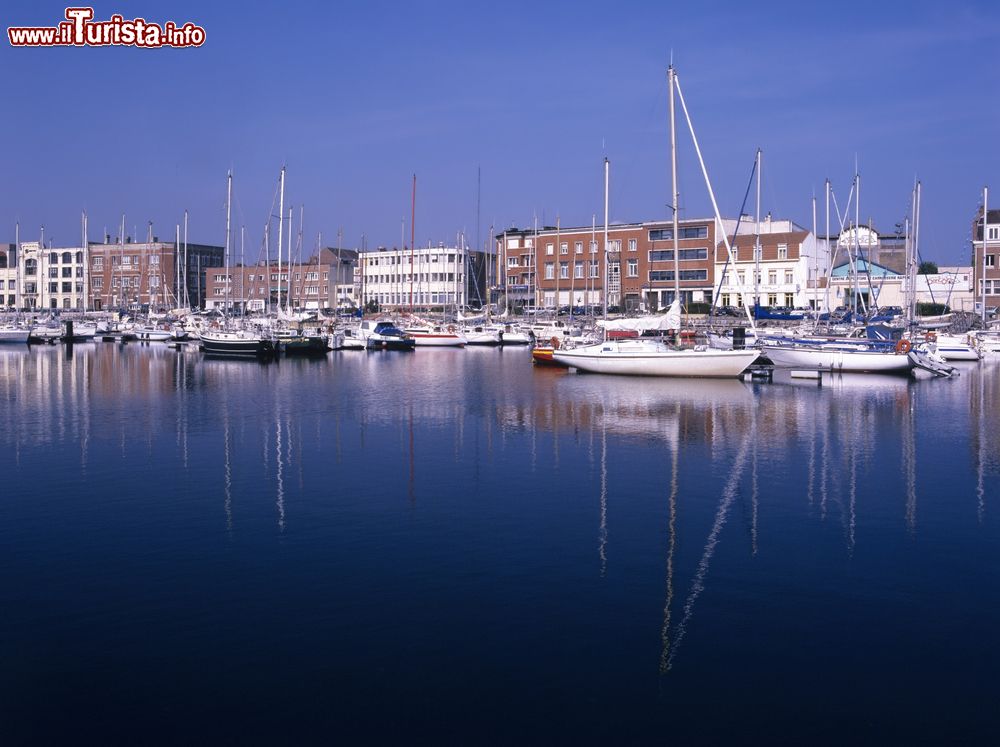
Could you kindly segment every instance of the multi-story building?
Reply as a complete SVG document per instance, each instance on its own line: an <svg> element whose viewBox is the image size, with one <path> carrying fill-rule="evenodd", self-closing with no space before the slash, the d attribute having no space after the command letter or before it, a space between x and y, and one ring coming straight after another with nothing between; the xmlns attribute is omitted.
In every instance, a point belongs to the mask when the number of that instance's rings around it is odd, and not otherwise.
<svg viewBox="0 0 1000 747"><path fill-rule="evenodd" d="M18 274L16 244L0 244L0 309L14 309L19 308L18 297Z"/></svg>
<svg viewBox="0 0 1000 747"><path fill-rule="evenodd" d="M487 300L486 277L487 255L466 247L450 247L440 244L436 247L393 249L382 248L361 253L360 296L363 305L374 303L383 308L428 310L438 307L451 307L480 306Z"/></svg>
<svg viewBox="0 0 1000 747"><path fill-rule="evenodd" d="M1000 209L989 209L984 229L983 210L981 207L974 218L972 228L974 291L977 301L977 311L981 311L981 305L985 299L986 309L994 309L1000 306L1000 242Z"/></svg>
<svg viewBox="0 0 1000 747"><path fill-rule="evenodd" d="M720 306L752 306L755 301L764 306L824 308L825 279L829 271L830 260L825 241L820 243L812 233L787 220L776 221L769 218L761 223L759 234L753 221L742 221L738 235L730 235L729 240L735 260L735 266L731 266L725 244L720 241L715 251L715 274L718 279L717 290Z"/></svg>
<svg viewBox="0 0 1000 747"><path fill-rule="evenodd" d="M76 247L45 247L39 242L21 242L17 255L18 271L20 278L20 307L30 310L54 309L65 310L84 310L88 307L85 277L86 266L84 249Z"/></svg>
<svg viewBox="0 0 1000 747"><path fill-rule="evenodd" d="M509 299L547 308L602 305L606 302L611 309L657 311L671 304L678 286L682 303L712 302L717 268L725 267L725 251L715 219L686 219L678 222L678 254L675 266L673 224L669 221L617 224L608 228L608 243L605 252L603 227L559 228L547 227L539 231L512 229L495 237ZM773 285L783 302L786 288L795 295L810 281L803 258L812 256L814 242L804 241L808 235L789 221L769 222L769 256L773 252L771 263L780 276ZM723 230L733 233L738 225L736 220L724 219ZM785 269L794 270L793 282L785 286ZM740 247L745 243L744 230L740 230Z"/></svg>
<svg viewBox="0 0 1000 747"><path fill-rule="evenodd" d="M204 268L221 267L224 261L224 247L188 243L179 247L171 242L162 242L153 236L151 241L136 243L129 237L112 243L107 235L103 243L90 243L88 248L89 262L89 309L138 308L166 309L179 307L189 301L192 308L203 307L205 298Z"/></svg>
<svg viewBox="0 0 1000 747"><path fill-rule="evenodd" d="M208 268L204 273L206 292L206 308L223 309L227 306L234 311L260 312L277 307L279 300L282 307L303 310L333 309L356 306L354 283L354 267L358 251L325 248L304 263L283 264L280 269L276 260L269 263L262 261L254 265L240 265L230 268L228 295L225 270L221 267Z"/></svg>

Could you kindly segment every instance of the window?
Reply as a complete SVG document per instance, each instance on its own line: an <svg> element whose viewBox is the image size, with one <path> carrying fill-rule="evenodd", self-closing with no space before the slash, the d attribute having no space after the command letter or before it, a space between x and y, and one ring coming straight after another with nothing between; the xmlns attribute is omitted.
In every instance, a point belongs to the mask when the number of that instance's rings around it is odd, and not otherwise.
<svg viewBox="0 0 1000 747"><path fill-rule="evenodd" d="M160 256L158 255L153 255L149 257L149 261L150 265L159 265L160 263Z"/></svg>
<svg viewBox="0 0 1000 747"><path fill-rule="evenodd" d="M597 241L592 240L590 243L590 253L592 254L596 254L597 252L598 246Z"/></svg>
<svg viewBox="0 0 1000 747"><path fill-rule="evenodd" d="M104 267L104 258L99 256L100 257L94 257L92 261L93 269L96 271L103 271Z"/></svg>
<svg viewBox="0 0 1000 747"><path fill-rule="evenodd" d="M550 256L554 254L554 244L552 243L547 243L546 246L546 255Z"/></svg>
<svg viewBox="0 0 1000 747"><path fill-rule="evenodd" d="M590 263L590 278L599 278L600 276L599 262L596 260L592 260Z"/></svg>
<svg viewBox="0 0 1000 747"><path fill-rule="evenodd" d="M92 285L93 289L98 290L103 289L103 277L93 277L92 280Z"/></svg>
<svg viewBox="0 0 1000 747"><path fill-rule="evenodd" d="M707 226L691 226L679 228L678 235L678 239L702 239L707 238ZM672 229L653 229L649 231L649 241L664 240L670 240L674 237Z"/></svg>
<svg viewBox="0 0 1000 747"><path fill-rule="evenodd" d="M132 259L131 255L127 255L122 258L122 264L125 265L131 265L132 261Z"/></svg>
<svg viewBox="0 0 1000 747"><path fill-rule="evenodd" d="M739 257L739 251L738 247L734 246L732 246L732 253L733 259L734 261L738 261Z"/></svg>
<svg viewBox="0 0 1000 747"><path fill-rule="evenodd" d="M737 273L738 277L738 283L743 286L746 282L746 280L745 271L740 271Z"/></svg>
<svg viewBox="0 0 1000 747"><path fill-rule="evenodd" d="M762 247L758 246L754 246L753 255L755 261L762 259Z"/></svg>
<svg viewBox="0 0 1000 747"><path fill-rule="evenodd" d="M699 248L695 249L679 249L679 261L703 260L707 259L707 248ZM649 257L650 262L668 261L672 261L674 255L673 250L650 250Z"/></svg>
<svg viewBox="0 0 1000 747"><path fill-rule="evenodd" d="M627 259L627 277L638 277L638 259Z"/></svg>
<svg viewBox="0 0 1000 747"><path fill-rule="evenodd" d="M73 277L73 268L68 266L61 267L61 277Z"/></svg>
<svg viewBox="0 0 1000 747"><path fill-rule="evenodd" d="M615 239L613 240L609 240L608 245L608 252L621 252L621 239Z"/></svg>
<svg viewBox="0 0 1000 747"><path fill-rule="evenodd" d="M768 294L768 306L777 306L777 294Z"/></svg>
<svg viewBox="0 0 1000 747"><path fill-rule="evenodd" d="M73 282L62 282L61 285L63 293L71 293L73 288Z"/></svg>
<svg viewBox="0 0 1000 747"><path fill-rule="evenodd" d="M574 278L579 279L584 278L584 264L581 260L574 263Z"/></svg>
<svg viewBox="0 0 1000 747"><path fill-rule="evenodd" d="M723 306L731 306L730 299L730 294L721 294L720 299L720 304Z"/></svg>
<svg viewBox="0 0 1000 747"><path fill-rule="evenodd" d="M58 262L58 254L54 252L53 251L50 255L49 260L50 264L57 264Z"/></svg>
<svg viewBox="0 0 1000 747"><path fill-rule="evenodd" d="M637 251L637 239L631 237L628 241L628 251L633 252Z"/></svg>
<svg viewBox="0 0 1000 747"><path fill-rule="evenodd" d="M569 279L569 273L568 262L560 262L559 273L559 279Z"/></svg>
<svg viewBox="0 0 1000 747"><path fill-rule="evenodd" d="M989 226L987 230L987 238L991 241L1000 239L1000 226Z"/></svg>
<svg viewBox="0 0 1000 747"><path fill-rule="evenodd" d="M679 280L684 281L702 281L707 280L707 270L702 269L700 270L681 270L679 276ZM665 271L650 271L649 276L650 281L674 281L674 274L673 270L667 270Z"/></svg>
<svg viewBox="0 0 1000 747"><path fill-rule="evenodd" d="M985 267L995 267L995 255L987 254L985 257Z"/></svg>
<svg viewBox="0 0 1000 747"><path fill-rule="evenodd" d="M788 246L784 243L779 243L777 249L777 259L782 260L787 259L788 251Z"/></svg>
<svg viewBox="0 0 1000 747"><path fill-rule="evenodd" d="M49 283L49 287L48 289L50 293L57 293L58 291L58 283L56 282L51 282Z"/></svg>
<svg viewBox="0 0 1000 747"><path fill-rule="evenodd" d="M551 262L547 262L545 265L545 279L549 280L554 279L554 264Z"/></svg>
<svg viewBox="0 0 1000 747"><path fill-rule="evenodd" d="M787 293L784 295L785 299L785 306L790 308L794 306L794 295L790 293Z"/></svg>
<svg viewBox="0 0 1000 747"><path fill-rule="evenodd" d="M76 251L76 262L82 264L83 262L83 253L82 251L78 251L77 253Z"/></svg>
<svg viewBox="0 0 1000 747"><path fill-rule="evenodd" d="M119 265L120 263L120 257L114 254L111 258L111 263L113 267Z"/></svg>
<svg viewBox="0 0 1000 747"><path fill-rule="evenodd" d="M777 285L777 270L770 270L768 274L768 283L771 285Z"/></svg>
<svg viewBox="0 0 1000 747"><path fill-rule="evenodd" d="M568 254L568 242L561 242L560 245L560 255L564 255Z"/></svg>
<svg viewBox="0 0 1000 747"><path fill-rule="evenodd" d="M784 280L785 284L789 285L794 283L794 271L785 271Z"/></svg>
<svg viewBox="0 0 1000 747"><path fill-rule="evenodd" d="M519 258L516 256L508 257L508 267L519 267Z"/></svg>
<svg viewBox="0 0 1000 747"><path fill-rule="evenodd" d="M160 285L160 277L156 275L151 276L149 282L150 288L158 288Z"/></svg>
<svg viewBox="0 0 1000 747"><path fill-rule="evenodd" d="M25 261L25 274L28 275L33 276L37 274L37 261L34 259L29 259Z"/></svg>
<svg viewBox="0 0 1000 747"><path fill-rule="evenodd" d="M59 276L59 272L58 267L54 266L50 266L48 276L51 278L56 278Z"/></svg>

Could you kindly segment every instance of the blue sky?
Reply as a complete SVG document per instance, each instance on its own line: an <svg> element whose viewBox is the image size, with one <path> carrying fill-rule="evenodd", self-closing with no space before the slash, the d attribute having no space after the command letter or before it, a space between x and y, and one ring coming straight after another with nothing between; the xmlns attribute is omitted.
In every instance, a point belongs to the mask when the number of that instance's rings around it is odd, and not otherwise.
<svg viewBox="0 0 1000 747"><path fill-rule="evenodd" d="M764 150L763 211L811 225L811 197L818 196L821 230L823 182L828 176L843 207L857 159L862 177L861 220L888 231L908 212L914 178L923 183L922 254L943 264L968 261L970 222L988 183L1000 207L1000 62L1000 9L991 3L699 3L633 2L469 3L154 3L121 1L93 6L100 21L114 13L156 21L196 22L207 29L204 47L183 50L114 48L0 49L5 111L0 123L5 158L0 190L0 240L13 240L16 220L23 240L37 237L41 224L58 245L80 241L79 211L88 211L92 240L125 218L143 237L148 220L163 239L189 209L192 241L223 243L226 170L234 170L234 234L245 224L248 259L256 257L282 163L288 164L286 204L305 205L304 245L334 244L341 228L345 246L398 244L403 220L408 242L411 177L417 173L417 243L453 241L460 230L475 241L477 168L482 174L481 240L505 226L539 222L586 225L603 211L603 157L612 162L611 220L665 219L670 195L666 71L672 52L723 214L734 215L739 209L757 146ZM710 216L710 205L685 131L680 136L682 216ZM3 25L48 25L62 20L65 3L7 2Z"/></svg>

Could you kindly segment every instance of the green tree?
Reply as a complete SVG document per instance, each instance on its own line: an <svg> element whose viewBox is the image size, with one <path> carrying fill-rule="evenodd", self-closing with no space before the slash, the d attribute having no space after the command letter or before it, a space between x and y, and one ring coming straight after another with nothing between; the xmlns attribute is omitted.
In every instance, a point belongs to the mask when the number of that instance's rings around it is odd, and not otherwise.
<svg viewBox="0 0 1000 747"><path fill-rule="evenodd" d="M918 267L917 274L921 275L938 274L938 266L933 261L922 261Z"/></svg>

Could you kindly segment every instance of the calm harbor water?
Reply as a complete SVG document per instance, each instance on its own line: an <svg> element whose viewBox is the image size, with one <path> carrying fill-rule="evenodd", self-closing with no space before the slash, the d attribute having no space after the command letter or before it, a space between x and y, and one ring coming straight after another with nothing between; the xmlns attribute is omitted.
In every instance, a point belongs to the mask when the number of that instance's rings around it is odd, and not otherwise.
<svg viewBox="0 0 1000 747"><path fill-rule="evenodd" d="M526 349L419 350L413 354L348 352L268 364L204 359L195 349L95 343L73 347L0 348L0 653L0 740L9 743L97 740L122 742L779 743L994 742L1000 612L1000 362L966 365L958 379L918 381L870 376L811 382L756 383L612 378L533 369Z"/></svg>

